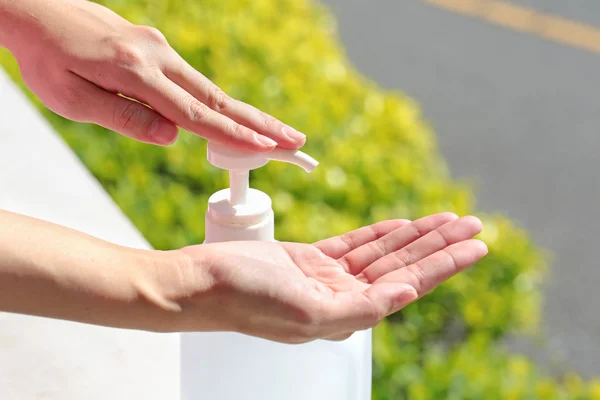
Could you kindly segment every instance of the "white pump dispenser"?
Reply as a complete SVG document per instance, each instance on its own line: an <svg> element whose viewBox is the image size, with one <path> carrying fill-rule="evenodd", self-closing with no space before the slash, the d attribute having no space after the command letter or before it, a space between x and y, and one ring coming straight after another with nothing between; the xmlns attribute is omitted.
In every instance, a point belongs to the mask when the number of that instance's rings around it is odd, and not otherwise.
<svg viewBox="0 0 600 400"><path fill-rule="evenodd" d="M236 333L181 333L181 400L369 400L371 396L371 329L354 333L349 339L339 342L320 340L300 345L287 345ZM310 173L319 163L303 152L277 149L269 153L242 153L210 141L208 145L208 161L218 168L229 170L230 188L219 191L210 197L206 217L206 232L205 243L247 240L274 241L274 219L271 200L264 192L249 188L249 171L264 166L272 159L298 165Z"/></svg>
<svg viewBox="0 0 600 400"><path fill-rule="evenodd" d="M247 240L274 241L274 218L271 206L271 199L263 192L249 188L249 171L264 166L271 160L276 160L295 164L303 168L308 172L312 172L318 164L316 160L301 151L296 151L277 149L265 154L257 153L244 153L230 149L223 145L211 141L208 145L208 161L213 165L219 168L228 170L230 178L230 189L221 190L210 197L206 218L206 228L205 242L210 243L226 241Z"/></svg>

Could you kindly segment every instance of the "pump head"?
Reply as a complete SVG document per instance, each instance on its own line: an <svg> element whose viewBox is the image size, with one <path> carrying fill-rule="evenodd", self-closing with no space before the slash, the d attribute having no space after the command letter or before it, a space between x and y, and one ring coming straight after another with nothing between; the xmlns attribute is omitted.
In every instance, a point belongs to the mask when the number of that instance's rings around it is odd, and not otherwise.
<svg viewBox="0 0 600 400"><path fill-rule="evenodd" d="M209 142L208 146L208 161L216 167L230 171L230 182L231 198L230 200L233 205L242 204L246 201L247 193L249 186L249 171L264 166L271 160L281 161L297 165L308 172L312 172L319 163L315 159L300 151L296 150L291 150L275 149L271 152L267 153L247 153L231 149L222 144L214 142Z"/></svg>
<svg viewBox="0 0 600 400"><path fill-rule="evenodd" d="M297 165L308 172L312 172L318 164L316 160L301 151L276 149L268 153L248 153L231 149L224 145L214 142L208 142L208 161L213 165L219 168L228 170L230 178L230 188L219 191L210 197L206 218L206 243L239 240L255 240L270 241L274 240L274 223L270 197L261 191L249 188L249 171L264 166L271 160L281 161Z"/></svg>

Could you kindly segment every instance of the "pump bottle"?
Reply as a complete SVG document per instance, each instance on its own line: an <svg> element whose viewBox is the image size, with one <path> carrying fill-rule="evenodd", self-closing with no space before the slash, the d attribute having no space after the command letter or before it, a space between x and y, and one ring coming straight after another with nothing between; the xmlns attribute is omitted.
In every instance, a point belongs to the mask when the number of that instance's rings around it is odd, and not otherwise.
<svg viewBox="0 0 600 400"><path fill-rule="evenodd" d="M299 345L288 345L236 333L181 333L181 400L367 400L371 398L371 329L354 333L350 338L340 342L319 340ZM269 153L242 153L211 141L208 145L208 160L213 166L230 171L230 188L215 192L210 198L205 218L206 226L205 243L254 240L259 241L275 241L274 230L274 217L271 200L267 194L249 187L249 171L265 166L271 159L294 164L310 172L318 165L317 161L303 152L277 149Z"/></svg>

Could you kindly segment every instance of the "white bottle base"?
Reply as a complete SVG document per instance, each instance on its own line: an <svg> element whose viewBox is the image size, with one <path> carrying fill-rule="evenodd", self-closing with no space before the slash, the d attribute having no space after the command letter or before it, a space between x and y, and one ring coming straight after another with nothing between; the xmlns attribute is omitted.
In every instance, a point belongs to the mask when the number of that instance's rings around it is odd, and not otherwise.
<svg viewBox="0 0 600 400"><path fill-rule="evenodd" d="M357 332L347 340L340 342L333 342L321 340L299 345L286 345L236 333L181 333L181 400L190 400L369 400L371 396L371 368L372 330Z"/></svg>

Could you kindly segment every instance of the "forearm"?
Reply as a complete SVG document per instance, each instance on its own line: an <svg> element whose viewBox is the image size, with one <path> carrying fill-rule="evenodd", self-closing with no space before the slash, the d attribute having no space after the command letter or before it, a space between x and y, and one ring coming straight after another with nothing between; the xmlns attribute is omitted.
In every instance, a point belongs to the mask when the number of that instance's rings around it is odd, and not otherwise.
<svg viewBox="0 0 600 400"><path fill-rule="evenodd" d="M163 285L170 285L171 274L166 273L169 268L179 268L176 253L138 250L117 246L64 227L0 210L0 311L19 313L117 327L158 331L170 330L169 324L171 319L175 321L180 311L177 304L169 302L162 293Z"/></svg>

